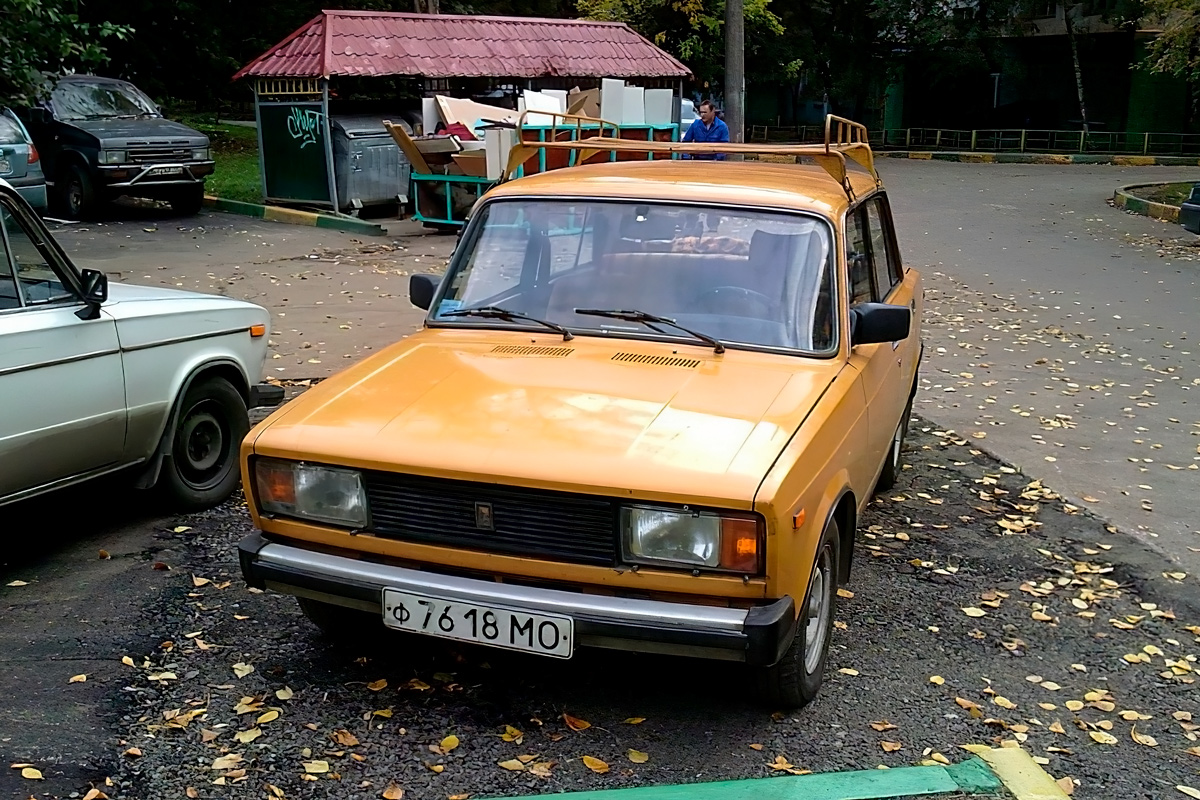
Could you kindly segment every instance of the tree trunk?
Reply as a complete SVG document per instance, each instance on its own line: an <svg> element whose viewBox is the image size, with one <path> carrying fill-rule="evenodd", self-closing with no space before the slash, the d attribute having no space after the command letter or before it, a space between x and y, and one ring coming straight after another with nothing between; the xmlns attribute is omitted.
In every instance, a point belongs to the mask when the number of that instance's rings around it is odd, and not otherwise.
<svg viewBox="0 0 1200 800"><path fill-rule="evenodd" d="M1077 39L1074 24L1072 20L1072 7L1068 4L1064 4L1064 18L1067 35L1072 55L1081 119L1084 133L1088 132L1088 121L1083 86L1081 65L1079 57Z"/></svg>
<svg viewBox="0 0 1200 800"><path fill-rule="evenodd" d="M727 0L725 24L726 33L725 84L725 121L729 129L731 142L744 142L744 9L743 0Z"/></svg>

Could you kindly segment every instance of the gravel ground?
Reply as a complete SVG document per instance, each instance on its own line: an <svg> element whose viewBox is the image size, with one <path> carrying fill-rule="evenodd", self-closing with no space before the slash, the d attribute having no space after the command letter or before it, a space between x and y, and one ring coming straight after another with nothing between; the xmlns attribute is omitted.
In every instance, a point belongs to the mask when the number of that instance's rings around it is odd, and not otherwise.
<svg viewBox="0 0 1200 800"><path fill-rule="evenodd" d="M154 652L112 655L132 658L113 750L110 796L124 798L376 798L403 795L408 798L487 797L767 776L778 757L798 769L822 771L909 765L931 759L963 760L962 744L1020 742L1082 798L1176 797L1175 785L1200 785L1193 713L1200 722L1193 679L1200 605L1183 585L1161 575L1165 562L951 432L917 421L907 451L908 468L894 491L875 501L862 523L851 595L841 600L826 684L816 704L789 715L752 703L745 671L734 665L586 650L567 663L378 632L347 645L327 642L302 618L292 598L246 590L237 570L236 542L251 529L241 503L172 521L162 535L187 552L186 563L170 564L175 583L142 622L163 642ZM585 757L604 761L608 771L594 772Z"/></svg>

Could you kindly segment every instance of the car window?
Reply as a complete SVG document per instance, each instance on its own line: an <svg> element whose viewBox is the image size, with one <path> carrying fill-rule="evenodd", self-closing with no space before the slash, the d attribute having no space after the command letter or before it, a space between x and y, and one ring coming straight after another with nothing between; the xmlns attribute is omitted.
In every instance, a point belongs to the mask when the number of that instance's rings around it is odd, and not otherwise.
<svg viewBox="0 0 1200 800"><path fill-rule="evenodd" d="M868 233L863 210L860 208L848 214L846 222L847 262L851 287L851 305L867 302L872 302L875 298L873 287L871 258L868 248Z"/></svg>
<svg viewBox="0 0 1200 800"><path fill-rule="evenodd" d="M76 295L64 285L43 253L37 246L24 227L6 207L0 211L0 226L3 230L7 262L15 275L26 305L31 306L74 300Z"/></svg>
<svg viewBox="0 0 1200 800"><path fill-rule="evenodd" d="M867 204L866 211L871 243L871 251L878 294L877 299L882 301L902 278L894 256L895 252L890 242L890 217L886 214L887 210L882 197L878 197Z"/></svg>
<svg viewBox="0 0 1200 800"><path fill-rule="evenodd" d="M0 144L27 144L24 132L15 120L5 114L0 114Z"/></svg>
<svg viewBox="0 0 1200 800"><path fill-rule="evenodd" d="M655 338L669 335L639 322L576 312L580 309L635 311L665 317L727 343L785 348L824 353L836 347L832 294L830 224L815 215L630 200L512 200L493 201L482 207L452 264L448 288L433 317L457 308L494 305L579 331L603 335ZM457 324L504 325L491 319L450 317Z"/></svg>
<svg viewBox="0 0 1200 800"><path fill-rule="evenodd" d="M8 250L4 240L0 237L0 278L0 311L5 311L20 308L22 303L18 288L13 276L11 262L8 256Z"/></svg>

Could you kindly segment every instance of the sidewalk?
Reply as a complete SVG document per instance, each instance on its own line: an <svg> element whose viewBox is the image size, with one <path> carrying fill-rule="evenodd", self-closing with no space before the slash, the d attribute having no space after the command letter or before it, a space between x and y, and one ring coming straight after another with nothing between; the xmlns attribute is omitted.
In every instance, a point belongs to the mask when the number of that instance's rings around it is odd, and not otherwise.
<svg viewBox="0 0 1200 800"><path fill-rule="evenodd" d="M875 156L879 158L904 158L916 160L933 160L972 163L1023 164L1053 164L1057 165L1072 164L1131 166L1200 166L1200 159L1194 157L1140 156L1092 154L1001 153L962 151L958 152L926 151L897 151L875 150Z"/></svg>

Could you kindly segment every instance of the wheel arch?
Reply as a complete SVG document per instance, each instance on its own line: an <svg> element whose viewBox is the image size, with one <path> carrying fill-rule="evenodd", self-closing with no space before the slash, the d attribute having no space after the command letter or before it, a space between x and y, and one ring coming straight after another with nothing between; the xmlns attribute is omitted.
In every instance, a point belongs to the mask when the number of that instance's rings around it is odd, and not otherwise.
<svg viewBox="0 0 1200 800"><path fill-rule="evenodd" d="M242 400L248 404L250 391L250 382L242 367L235 360L228 358L215 358L194 366L184 378L175 394L171 409L161 432L158 444L145 469L136 482L137 488L149 489L157 483L165 459L170 457L174 431L177 424L183 400L191 386L201 381L211 378L222 378L235 388Z"/></svg>

